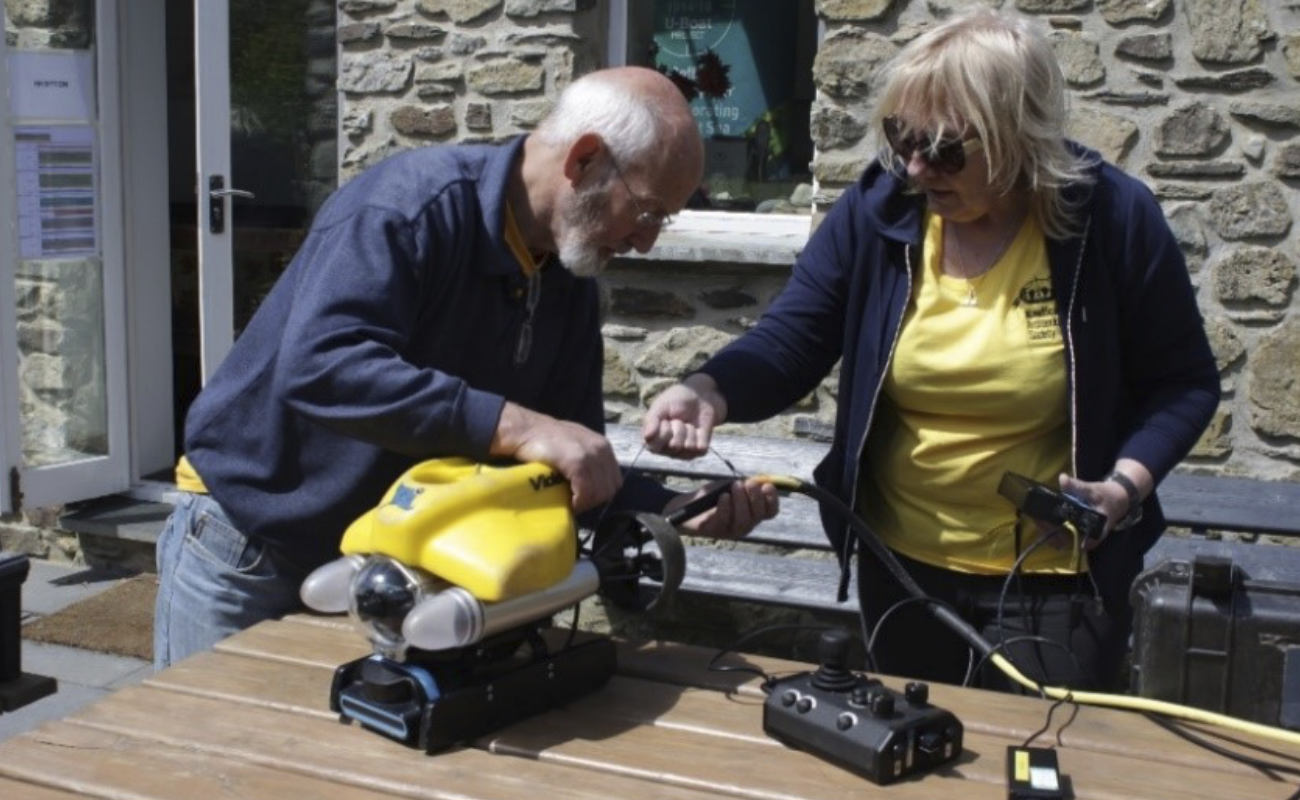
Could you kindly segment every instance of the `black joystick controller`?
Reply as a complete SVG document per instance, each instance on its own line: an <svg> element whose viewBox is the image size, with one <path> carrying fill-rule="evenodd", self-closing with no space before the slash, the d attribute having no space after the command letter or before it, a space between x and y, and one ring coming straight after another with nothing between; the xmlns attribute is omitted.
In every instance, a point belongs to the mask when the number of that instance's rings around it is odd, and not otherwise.
<svg viewBox="0 0 1300 800"><path fill-rule="evenodd" d="M815 671L801 673L774 681L764 707L763 721L765 733L788 745L809 752L883 785L912 773L926 771L958 758L962 750L962 725L952 713L929 704L927 683L909 682L902 693L889 689L881 681L853 672L846 667L850 635L840 628L823 632L818 645L819 667Z"/></svg>
<svg viewBox="0 0 1300 800"><path fill-rule="evenodd" d="M847 659L850 640L846 631L836 628L824 632L819 639L818 648L819 667L813 674L811 680L813 686L818 689L835 692L850 691L857 682L857 676L847 668Z"/></svg>

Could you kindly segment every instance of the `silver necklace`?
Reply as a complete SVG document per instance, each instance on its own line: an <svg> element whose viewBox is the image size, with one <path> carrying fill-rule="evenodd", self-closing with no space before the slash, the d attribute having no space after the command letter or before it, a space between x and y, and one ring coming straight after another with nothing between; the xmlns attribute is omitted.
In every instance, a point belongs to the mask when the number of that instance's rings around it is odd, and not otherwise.
<svg viewBox="0 0 1300 800"><path fill-rule="evenodd" d="M998 244L991 259L980 269L972 273L964 258L964 248L960 246L956 232L956 228L945 225L945 233L949 244L959 245L950 249L952 255L962 273L961 277L966 281L966 292L960 303L965 307L978 307L978 285L1000 260L1020 229L1020 225L1016 224L1006 233Z"/></svg>

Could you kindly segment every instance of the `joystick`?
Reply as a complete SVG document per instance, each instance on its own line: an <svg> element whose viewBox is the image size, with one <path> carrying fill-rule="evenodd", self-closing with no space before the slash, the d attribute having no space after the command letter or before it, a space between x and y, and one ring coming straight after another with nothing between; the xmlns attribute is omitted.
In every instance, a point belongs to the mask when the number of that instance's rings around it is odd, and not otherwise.
<svg viewBox="0 0 1300 800"><path fill-rule="evenodd" d="M928 770L958 758L962 750L962 725L953 714L930 704L928 684L916 681L908 682L901 693L888 688L880 681L848 669L849 634L840 628L824 632L818 643L819 666L815 671L800 673L773 681L763 710L764 731L778 741L818 756L882 785L913 773Z"/></svg>
<svg viewBox="0 0 1300 800"><path fill-rule="evenodd" d="M814 687L826 691L840 692L850 690L857 683L857 678L847 667L849 636L843 629L832 629L823 633L819 639L818 646L819 667L812 677L811 681Z"/></svg>

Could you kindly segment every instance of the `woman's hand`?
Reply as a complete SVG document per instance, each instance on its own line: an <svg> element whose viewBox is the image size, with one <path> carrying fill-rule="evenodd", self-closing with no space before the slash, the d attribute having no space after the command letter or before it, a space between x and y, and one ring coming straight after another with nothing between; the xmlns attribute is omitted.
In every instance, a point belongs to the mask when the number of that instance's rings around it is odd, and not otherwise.
<svg viewBox="0 0 1300 800"><path fill-rule="evenodd" d="M1063 473L1058 477L1061 489L1087 503L1105 515L1107 519L1102 539L1085 543L1085 549L1091 549L1100 544L1133 509L1127 489L1118 481L1108 478L1101 481L1084 481ZM1115 466L1114 471L1122 472L1138 490L1138 504L1150 494L1154 485L1154 480L1149 471L1141 463L1131 459L1120 459Z"/></svg>
<svg viewBox="0 0 1300 800"><path fill-rule="evenodd" d="M725 421L727 405L714 380L706 374L696 373L661 393L652 401L643 424L643 439L650 451L677 458L695 458L708 453L713 427Z"/></svg>

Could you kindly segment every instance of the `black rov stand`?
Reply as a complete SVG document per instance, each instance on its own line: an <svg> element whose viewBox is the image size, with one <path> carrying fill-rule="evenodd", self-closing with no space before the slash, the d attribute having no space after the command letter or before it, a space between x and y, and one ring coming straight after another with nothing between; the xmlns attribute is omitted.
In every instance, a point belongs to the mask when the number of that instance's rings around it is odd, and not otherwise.
<svg viewBox="0 0 1300 800"><path fill-rule="evenodd" d="M435 652L410 650L401 662L375 653L337 667L331 690L330 707L342 717L403 743L433 753L574 700L602 686L613 673L616 661L613 643L605 637L550 652L540 634L539 623L531 623L467 647Z"/></svg>

